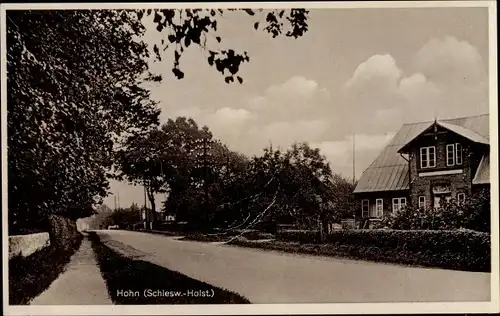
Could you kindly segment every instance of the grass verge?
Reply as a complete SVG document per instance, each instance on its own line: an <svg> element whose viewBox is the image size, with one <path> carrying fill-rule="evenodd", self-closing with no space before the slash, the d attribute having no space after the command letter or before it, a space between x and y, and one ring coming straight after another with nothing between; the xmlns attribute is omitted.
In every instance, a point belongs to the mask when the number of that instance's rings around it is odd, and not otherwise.
<svg viewBox="0 0 500 316"><path fill-rule="evenodd" d="M226 242L237 236L245 238L249 240L254 240L275 239L273 234L261 232L253 230L243 231L244 230L239 231L235 230L234 231L230 231L223 233L208 234L198 233L189 233L184 237L179 240L197 241L206 242Z"/></svg>
<svg viewBox="0 0 500 316"><path fill-rule="evenodd" d="M39 295L49 287L52 283L63 272L71 257L80 246L82 240L82 236L78 234L77 240L72 243L71 247L65 249L61 247L49 246L27 257L18 256L9 260L9 301L10 305L27 305L31 300Z"/></svg>
<svg viewBox="0 0 500 316"><path fill-rule="evenodd" d="M230 303L237 304L250 303L247 299L237 294L188 277L182 274L142 260L129 258L118 253L103 244L96 233L91 232L89 236L103 277L106 283L110 297L114 304L226 304Z"/></svg>
<svg viewBox="0 0 500 316"><path fill-rule="evenodd" d="M139 229L135 229L137 230L132 230L135 231L161 235L173 237L179 237L184 236L184 234L179 232L166 231L156 230L151 230Z"/></svg>
<svg viewBox="0 0 500 316"><path fill-rule="evenodd" d="M228 241L230 237L225 235L219 234L209 234L195 233L191 233L183 237L178 240L182 240L192 241L209 242L224 242Z"/></svg>

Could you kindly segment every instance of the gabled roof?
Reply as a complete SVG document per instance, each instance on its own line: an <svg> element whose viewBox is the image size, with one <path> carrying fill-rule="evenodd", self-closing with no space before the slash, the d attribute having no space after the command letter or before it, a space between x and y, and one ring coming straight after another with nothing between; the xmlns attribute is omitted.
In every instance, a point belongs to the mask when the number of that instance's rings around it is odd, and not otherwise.
<svg viewBox="0 0 500 316"><path fill-rule="evenodd" d="M457 134L474 142L489 145L489 139L467 128L449 123L438 121L437 124Z"/></svg>
<svg viewBox="0 0 500 316"><path fill-rule="evenodd" d="M399 149L419 135L431 126L435 122L433 121L407 124L404 124L394 137L367 169L362 174L354 191L354 193L409 190L408 162L398 153ZM489 141L489 114L476 116L441 120L438 122L449 125L451 124L468 130Z"/></svg>
<svg viewBox="0 0 500 316"><path fill-rule="evenodd" d="M490 157L489 152L482 157L482 158L479 165L473 180L472 181L473 184L489 184L490 182Z"/></svg>
<svg viewBox="0 0 500 316"><path fill-rule="evenodd" d="M467 128L457 125L443 121L437 121L433 122L428 122L428 127L423 130L422 132L411 139L398 150L398 152L405 153L407 149L415 139L417 139L420 135L434 127L435 123L438 126L453 132L457 134L474 142L482 144L489 145L489 140L485 137Z"/></svg>

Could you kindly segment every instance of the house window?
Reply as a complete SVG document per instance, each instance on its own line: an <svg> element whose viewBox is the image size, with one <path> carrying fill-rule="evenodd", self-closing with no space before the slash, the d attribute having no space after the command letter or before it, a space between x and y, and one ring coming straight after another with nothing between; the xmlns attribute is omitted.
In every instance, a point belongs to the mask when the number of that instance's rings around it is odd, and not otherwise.
<svg viewBox="0 0 500 316"><path fill-rule="evenodd" d="M400 197L402 198L393 198L392 203L393 214L394 213L399 212L400 210L406 206L406 198L404 197Z"/></svg>
<svg viewBox="0 0 500 316"><path fill-rule="evenodd" d="M446 147L446 152L447 166L454 166L455 164L455 145L453 144L448 144Z"/></svg>
<svg viewBox="0 0 500 316"><path fill-rule="evenodd" d="M421 168L430 168L435 167L436 163L435 148L435 146L431 146L427 147L424 147L420 148L420 158Z"/></svg>
<svg viewBox="0 0 500 316"><path fill-rule="evenodd" d="M456 143L455 145L455 149L456 157L455 161L457 165L462 165L462 147L460 143Z"/></svg>
<svg viewBox="0 0 500 316"><path fill-rule="evenodd" d="M458 193L457 196L457 202L460 203L466 202L465 201L465 193Z"/></svg>
<svg viewBox="0 0 500 316"><path fill-rule="evenodd" d="M446 147L446 152L447 166L462 165L462 147L460 143L455 143L457 144L448 144Z"/></svg>
<svg viewBox="0 0 500 316"><path fill-rule="evenodd" d="M418 201L418 207L421 208L425 208L426 198L425 196L419 196Z"/></svg>
<svg viewBox="0 0 500 316"><path fill-rule="evenodd" d="M363 201L362 199L362 217L369 217L369 201L368 199L364 199Z"/></svg>
<svg viewBox="0 0 500 316"><path fill-rule="evenodd" d="M376 199L376 212L375 216L381 218L379 217L383 217L383 199Z"/></svg>

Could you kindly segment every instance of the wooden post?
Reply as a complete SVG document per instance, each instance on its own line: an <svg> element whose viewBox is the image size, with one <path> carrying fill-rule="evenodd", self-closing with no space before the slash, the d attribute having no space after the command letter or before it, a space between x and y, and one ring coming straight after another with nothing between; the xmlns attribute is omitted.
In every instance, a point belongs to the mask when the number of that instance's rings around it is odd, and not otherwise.
<svg viewBox="0 0 500 316"><path fill-rule="evenodd" d="M319 215L318 218L318 225L317 225L319 233L319 243L323 243L324 241L324 239L323 224Z"/></svg>

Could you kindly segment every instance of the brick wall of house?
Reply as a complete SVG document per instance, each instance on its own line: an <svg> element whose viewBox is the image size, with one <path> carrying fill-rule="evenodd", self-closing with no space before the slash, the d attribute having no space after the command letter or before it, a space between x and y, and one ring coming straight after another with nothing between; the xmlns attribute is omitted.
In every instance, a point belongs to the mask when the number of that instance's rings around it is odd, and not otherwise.
<svg viewBox="0 0 500 316"><path fill-rule="evenodd" d="M423 135L417 139L411 149L410 162L410 202L414 205L418 205L419 196L425 196L426 203L426 207L432 207L434 199L432 191L433 187L442 185L450 188L452 198L456 198L457 194L462 192L469 196L471 195L472 180L482 155L481 149L466 139L453 133L438 130L438 134L431 133L428 135ZM463 150L462 157L463 161L462 165L447 166L446 159L446 144L461 143ZM421 168L420 155L420 147L436 146L436 166L433 168ZM437 171L455 170L460 168L464 173L457 174L426 176L419 176L419 173Z"/></svg>

